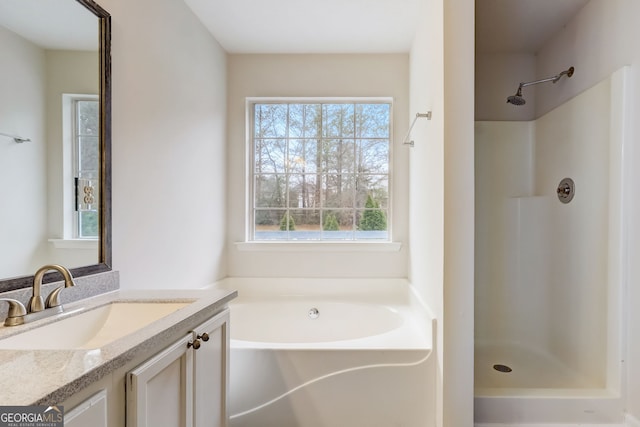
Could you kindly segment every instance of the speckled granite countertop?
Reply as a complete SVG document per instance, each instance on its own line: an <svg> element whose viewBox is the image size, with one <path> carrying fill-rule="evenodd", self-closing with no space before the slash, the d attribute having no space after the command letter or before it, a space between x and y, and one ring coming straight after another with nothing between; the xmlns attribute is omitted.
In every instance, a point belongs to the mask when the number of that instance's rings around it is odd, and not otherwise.
<svg viewBox="0 0 640 427"><path fill-rule="evenodd" d="M64 350L0 350L0 405L52 405L59 404L83 388L109 374L140 355L156 353L183 336L190 328L194 328L220 310L238 294L235 290L219 289L198 290L116 291L64 305L66 311L82 308L94 308L112 302L189 302L186 306L128 335L114 341L98 349ZM56 321L55 317L37 321L30 324L12 327L0 326L0 339Z"/></svg>

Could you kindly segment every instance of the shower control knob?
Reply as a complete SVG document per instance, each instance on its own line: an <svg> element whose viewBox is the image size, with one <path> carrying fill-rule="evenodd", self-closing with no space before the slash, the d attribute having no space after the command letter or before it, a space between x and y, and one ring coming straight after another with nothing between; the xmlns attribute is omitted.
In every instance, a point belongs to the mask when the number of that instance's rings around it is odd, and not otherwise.
<svg viewBox="0 0 640 427"><path fill-rule="evenodd" d="M208 334L206 333L204 333L200 335L197 335L197 339L202 339L202 341L207 342L209 339L210 338Z"/></svg>
<svg viewBox="0 0 640 427"><path fill-rule="evenodd" d="M188 348L194 347L193 348L194 350L198 350L200 348L201 344L200 340L198 339L194 340L196 341L190 342L188 344Z"/></svg>
<svg viewBox="0 0 640 427"><path fill-rule="evenodd" d="M559 184L557 188L557 196L559 200L563 203L569 203L573 199L575 192L575 185L574 181L570 178L564 178Z"/></svg>

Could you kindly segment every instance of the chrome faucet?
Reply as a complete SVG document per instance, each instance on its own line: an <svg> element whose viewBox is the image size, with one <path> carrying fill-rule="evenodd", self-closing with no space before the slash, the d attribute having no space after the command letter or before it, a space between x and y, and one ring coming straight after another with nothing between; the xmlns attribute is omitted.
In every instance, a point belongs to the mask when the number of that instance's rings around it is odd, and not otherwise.
<svg viewBox="0 0 640 427"><path fill-rule="evenodd" d="M46 265L38 269L34 277L32 296L26 308L22 303L14 299L4 298L0 298L0 301L5 301L9 303L9 307L8 314L4 323L5 326L15 326L47 317L63 312L59 299L59 295L62 289L75 286L72 276L69 270L61 265L52 264ZM59 287L52 291L46 299L46 301L42 298L41 293L42 281L44 274L50 270L54 270L60 272L64 279L64 286Z"/></svg>

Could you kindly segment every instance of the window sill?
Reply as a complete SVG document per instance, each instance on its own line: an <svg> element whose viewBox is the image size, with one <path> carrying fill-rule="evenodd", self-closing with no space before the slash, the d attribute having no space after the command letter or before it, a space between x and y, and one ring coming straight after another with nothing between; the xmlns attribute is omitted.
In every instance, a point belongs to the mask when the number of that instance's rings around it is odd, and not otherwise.
<svg viewBox="0 0 640 427"><path fill-rule="evenodd" d="M399 252L402 247L402 242L298 242L291 242L254 241L250 242L236 242L235 245L238 251L267 252Z"/></svg>
<svg viewBox="0 0 640 427"><path fill-rule="evenodd" d="M98 239L49 239L49 242L52 243L55 248L60 249L77 249L96 250L98 247Z"/></svg>

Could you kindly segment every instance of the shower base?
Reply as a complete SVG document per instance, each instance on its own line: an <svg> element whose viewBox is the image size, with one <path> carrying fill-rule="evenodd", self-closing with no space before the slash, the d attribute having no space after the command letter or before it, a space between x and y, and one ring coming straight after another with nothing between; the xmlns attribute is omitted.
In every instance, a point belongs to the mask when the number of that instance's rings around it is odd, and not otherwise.
<svg viewBox="0 0 640 427"><path fill-rule="evenodd" d="M613 424L622 422L623 406L619 393L606 389L597 379L585 377L560 361L552 355L539 350L514 343L492 344L477 342L475 350L475 423L608 423Z"/></svg>
<svg viewBox="0 0 640 427"><path fill-rule="evenodd" d="M492 388L601 388L602 385L591 379L585 377L574 371L571 367L564 364L552 355L534 348L530 348L516 344L476 344L475 353L475 381L476 395L479 389ZM502 372L495 368L496 364L510 368L511 372Z"/></svg>

